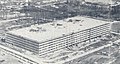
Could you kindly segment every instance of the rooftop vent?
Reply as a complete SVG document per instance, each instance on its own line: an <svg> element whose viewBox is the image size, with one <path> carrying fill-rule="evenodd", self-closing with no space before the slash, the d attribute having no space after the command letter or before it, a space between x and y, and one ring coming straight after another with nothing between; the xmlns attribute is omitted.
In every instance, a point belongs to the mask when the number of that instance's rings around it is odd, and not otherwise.
<svg viewBox="0 0 120 64"><path fill-rule="evenodd" d="M55 26L55 23L53 23L49 25Z"/></svg>
<svg viewBox="0 0 120 64"><path fill-rule="evenodd" d="M73 23L74 24L75 24L81 21L82 20L75 19Z"/></svg>
<svg viewBox="0 0 120 64"><path fill-rule="evenodd" d="M62 35L65 36L64 32Z"/></svg>
<svg viewBox="0 0 120 64"><path fill-rule="evenodd" d="M28 30L31 32L38 32L40 30L33 29Z"/></svg>
<svg viewBox="0 0 120 64"><path fill-rule="evenodd" d="M75 21L77 22L82 21L77 19Z"/></svg>
<svg viewBox="0 0 120 64"><path fill-rule="evenodd" d="M33 32L45 32L46 30L41 27L36 27L36 29L31 29L28 31Z"/></svg>
<svg viewBox="0 0 120 64"><path fill-rule="evenodd" d="M82 24L79 25L82 26Z"/></svg>
<svg viewBox="0 0 120 64"><path fill-rule="evenodd" d="M57 24L57 26L62 26L62 24Z"/></svg>
<svg viewBox="0 0 120 64"><path fill-rule="evenodd" d="M68 22L73 22L73 20L71 19L69 19Z"/></svg>
<svg viewBox="0 0 120 64"><path fill-rule="evenodd" d="M37 29L42 29L42 27L37 27Z"/></svg>

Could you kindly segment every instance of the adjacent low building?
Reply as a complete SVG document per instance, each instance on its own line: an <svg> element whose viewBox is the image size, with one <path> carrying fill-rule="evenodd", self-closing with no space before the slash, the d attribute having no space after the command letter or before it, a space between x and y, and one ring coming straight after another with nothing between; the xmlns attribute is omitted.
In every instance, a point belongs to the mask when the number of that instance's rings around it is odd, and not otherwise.
<svg viewBox="0 0 120 64"><path fill-rule="evenodd" d="M113 32L120 33L120 22L118 21L113 21L115 22L111 23L111 31Z"/></svg>
<svg viewBox="0 0 120 64"><path fill-rule="evenodd" d="M93 19L85 17L78 16L76 17L69 18L62 20L57 20L54 22L38 25L33 25L30 27L20 29L11 31L6 34L7 38L6 36L6 43L8 43L22 48L33 52L36 53L38 53L40 55L44 55L55 51L71 45L84 42L95 38L103 35L109 34L110 28L110 23L100 20Z"/></svg>

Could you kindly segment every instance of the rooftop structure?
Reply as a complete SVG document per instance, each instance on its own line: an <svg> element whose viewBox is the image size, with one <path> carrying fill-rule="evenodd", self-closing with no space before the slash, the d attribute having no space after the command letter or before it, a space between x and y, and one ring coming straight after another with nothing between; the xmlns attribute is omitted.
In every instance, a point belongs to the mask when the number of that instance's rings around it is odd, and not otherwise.
<svg viewBox="0 0 120 64"><path fill-rule="evenodd" d="M69 34L84 30L95 27L101 25L106 24L107 22L99 20L89 18L77 16L78 17L74 17L62 20L55 20L58 22L53 22L45 24L37 25L33 25L30 27L17 30L10 31L9 33L17 35L23 37L39 42L42 42L56 38L66 36L64 35L69 35Z"/></svg>

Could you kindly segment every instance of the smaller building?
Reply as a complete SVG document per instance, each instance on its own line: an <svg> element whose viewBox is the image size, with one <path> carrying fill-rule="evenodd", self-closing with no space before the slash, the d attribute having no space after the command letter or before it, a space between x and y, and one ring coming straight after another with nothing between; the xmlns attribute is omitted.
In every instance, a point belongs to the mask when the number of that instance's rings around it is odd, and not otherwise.
<svg viewBox="0 0 120 64"><path fill-rule="evenodd" d="M112 23L111 26L111 31L118 33L120 33L120 21L116 21Z"/></svg>

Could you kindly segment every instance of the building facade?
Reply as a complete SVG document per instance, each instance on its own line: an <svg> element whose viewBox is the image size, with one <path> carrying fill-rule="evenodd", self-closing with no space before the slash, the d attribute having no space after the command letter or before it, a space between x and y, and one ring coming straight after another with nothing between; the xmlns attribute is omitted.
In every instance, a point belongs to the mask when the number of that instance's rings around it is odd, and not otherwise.
<svg viewBox="0 0 120 64"><path fill-rule="evenodd" d="M41 55L45 54L58 50L66 47L72 45L79 43L80 43L93 39L98 37L101 36L109 34L110 29L109 31L110 26L109 28L110 24L108 23L106 24L105 24L98 26L92 28L77 32L73 33L70 34L65 36L61 37L48 41L44 42L41 44L39 44L39 54L43 54Z"/></svg>

